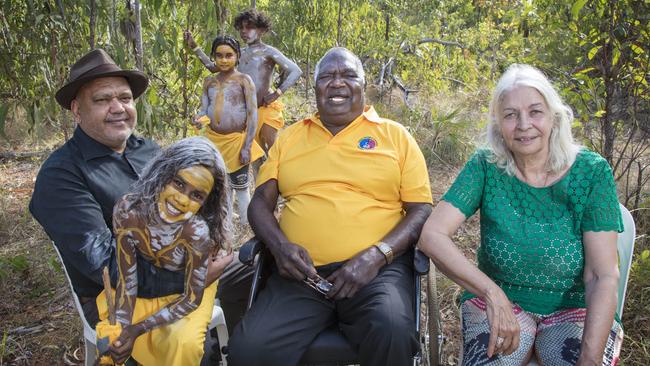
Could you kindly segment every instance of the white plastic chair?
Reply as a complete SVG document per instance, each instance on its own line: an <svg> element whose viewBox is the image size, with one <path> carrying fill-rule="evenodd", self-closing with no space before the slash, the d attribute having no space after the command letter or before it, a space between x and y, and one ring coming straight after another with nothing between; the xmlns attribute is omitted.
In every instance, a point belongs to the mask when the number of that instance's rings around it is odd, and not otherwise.
<svg viewBox="0 0 650 366"><path fill-rule="evenodd" d="M619 276L618 296L617 313L622 320L622 317L626 291L629 275L629 271L631 266L634 249L634 244L636 233L635 223L631 214L627 208L620 203L620 208L624 227L624 231L618 234L617 243L617 247L620 277ZM538 366L534 356L527 366Z"/></svg>
<svg viewBox="0 0 650 366"><path fill-rule="evenodd" d="M619 263L619 270L620 274L618 290L618 300L617 313L622 320L622 318L627 286L634 248L634 244L636 235L636 230L634 221L632 215L626 207L620 204L621 213L624 226L624 232L618 234L617 247Z"/></svg>
<svg viewBox="0 0 650 366"><path fill-rule="evenodd" d="M52 243L55 250L62 265L63 270L68 283L75 307L78 312L83 325L85 366L90 366L94 365L96 358L96 333L86 320L80 303L78 297L74 291L70 278L58 248ZM216 299L213 309L212 318L208 328L208 332L212 329L216 327L220 349L222 365L227 366L226 358L222 351L224 346L228 344L228 333L223 312Z"/></svg>

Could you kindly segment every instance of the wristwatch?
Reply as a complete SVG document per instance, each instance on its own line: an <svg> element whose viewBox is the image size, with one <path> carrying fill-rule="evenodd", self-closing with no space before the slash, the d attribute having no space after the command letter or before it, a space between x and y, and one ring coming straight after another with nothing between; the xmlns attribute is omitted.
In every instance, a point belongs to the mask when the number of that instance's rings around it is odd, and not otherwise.
<svg viewBox="0 0 650 366"><path fill-rule="evenodd" d="M393 260L393 253L392 249L389 245L381 241L374 245L384 256L386 261L386 264L390 264Z"/></svg>

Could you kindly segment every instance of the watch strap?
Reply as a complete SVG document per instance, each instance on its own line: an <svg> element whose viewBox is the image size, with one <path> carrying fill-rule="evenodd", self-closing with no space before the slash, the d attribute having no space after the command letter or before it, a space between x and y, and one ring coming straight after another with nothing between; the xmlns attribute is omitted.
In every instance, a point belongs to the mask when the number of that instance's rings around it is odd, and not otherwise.
<svg viewBox="0 0 650 366"><path fill-rule="evenodd" d="M392 249L387 243L381 241L374 245L384 256L386 261L386 265L392 263L394 256Z"/></svg>

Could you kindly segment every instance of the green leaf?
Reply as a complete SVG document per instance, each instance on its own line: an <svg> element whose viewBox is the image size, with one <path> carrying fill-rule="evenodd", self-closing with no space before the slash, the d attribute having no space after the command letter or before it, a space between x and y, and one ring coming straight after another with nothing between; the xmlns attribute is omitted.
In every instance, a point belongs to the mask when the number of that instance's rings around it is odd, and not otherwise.
<svg viewBox="0 0 650 366"><path fill-rule="evenodd" d="M59 260L56 256L50 256L48 262L53 269L58 273L63 273L63 269L61 264Z"/></svg>
<svg viewBox="0 0 650 366"><path fill-rule="evenodd" d="M596 117L599 118L603 116L604 114L605 116L606 111L604 110L600 110L594 113L595 118Z"/></svg>
<svg viewBox="0 0 650 366"><path fill-rule="evenodd" d="M630 47L634 53L635 52L637 54L643 54L644 52L644 50L640 47L634 44L631 44Z"/></svg>
<svg viewBox="0 0 650 366"><path fill-rule="evenodd" d="M618 49L614 49L613 54L612 66L613 65L617 65L618 62L620 58L621 53L620 52Z"/></svg>
<svg viewBox="0 0 650 366"><path fill-rule="evenodd" d="M596 46L591 49L588 54L588 59L591 60L592 60L598 51L600 50L602 46Z"/></svg>
<svg viewBox="0 0 650 366"><path fill-rule="evenodd" d="M19 273L26 271L29 267L29 263L26 256L22 255L18 255L16 256L8 259L7 261L12 270Z"/></svg>
<svg viewBox="0 0 650 366"><path fill-rule="evenodd" d="M586 68L577 72L576 74L584 74L589 72L593 70L595 70L595 68L593 67L590 67Z"/></svg>
<svg viewBox="0 0 650 366"><path fill-rule="evenodd" d="M645 250L641 253L641 259L643 260L647 260L650 256L650 250L647 249Z"/></svg>
<svg viewBox="0 0 650 366"><path fill-rule="evenodd" d="M571 9L572 17L573 19L577 19L578 16L580 11L584 6L587 2L587 0L579 0L574 3Z"/></svg>
<svg viewBox="0 0 650 366"><path fill-rule="evenodd" d="M9 105L7 104L0 104L0 136L4 138L6 141L7 137L4 130L5 128L6 117L8 113Z"/></svg>

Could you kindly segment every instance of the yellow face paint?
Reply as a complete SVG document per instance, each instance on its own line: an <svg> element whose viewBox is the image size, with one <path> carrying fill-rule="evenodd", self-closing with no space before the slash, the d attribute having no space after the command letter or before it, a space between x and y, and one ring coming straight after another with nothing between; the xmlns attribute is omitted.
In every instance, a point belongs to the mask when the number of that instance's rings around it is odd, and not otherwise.
<svg viewBox="0 0 650 366"><path fill-rule="evenodd" d="M214 179L210 171L204 166L199 165L179 170L175 177L165 186L158 199L158 208L160 216L166 223L174 223L188 220L199 211L212 189L214 184Z"/></svg>
<svg viewBox="0 0 650 366"><path fill-rule="evenodd" d="M237 61L237 54L235 50L231 47L227 45L219 45L216 49L214 54L214 58L217 66L220 71L229 71L235 68Z"/></svg>

